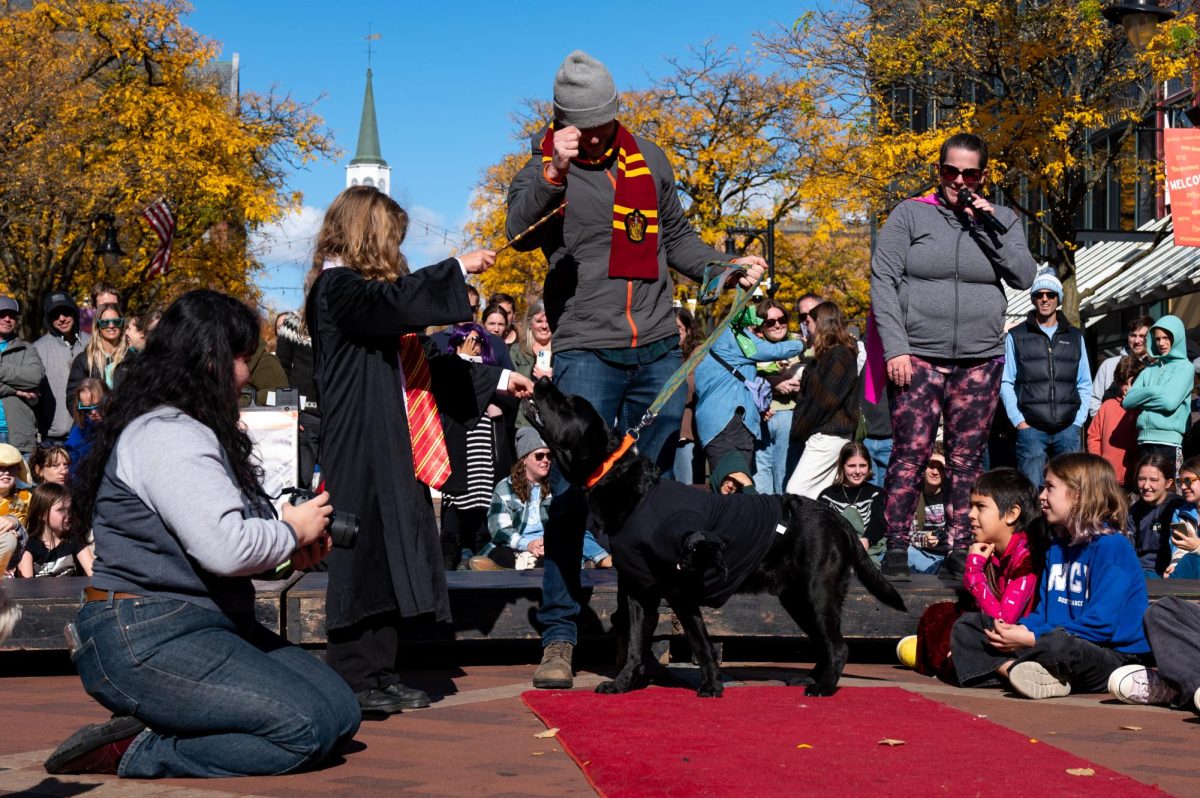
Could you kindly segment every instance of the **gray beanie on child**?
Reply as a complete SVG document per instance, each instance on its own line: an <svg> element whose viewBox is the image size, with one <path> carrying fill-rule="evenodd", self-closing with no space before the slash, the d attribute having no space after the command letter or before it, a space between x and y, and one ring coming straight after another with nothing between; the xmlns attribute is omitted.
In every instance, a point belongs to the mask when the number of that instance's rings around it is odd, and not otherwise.
<svg viewBox="0 0 1200 798"><path fill-rule="evenodd" d="M565 126L574 126L580 128L594 128L605 124L615 119L619 106L619 101L612 76L601 62L580 50L574 50L564 61L555 76L554 89L554 106L555 120Z"/></svg>
<svg viewBox="0 0 1200 798"><path fill-rule="evenodd" d="M515 441L515 452L518 460L522 459L531 452L543 448L548 448L536 430L531 427L522 427L517 430Z"/></svg>

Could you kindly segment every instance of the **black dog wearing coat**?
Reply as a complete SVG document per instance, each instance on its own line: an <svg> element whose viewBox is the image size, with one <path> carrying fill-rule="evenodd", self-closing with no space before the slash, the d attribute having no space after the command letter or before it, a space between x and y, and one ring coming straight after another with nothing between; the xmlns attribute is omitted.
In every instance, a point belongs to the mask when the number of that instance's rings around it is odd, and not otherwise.
<svg viewBox="0 0 1200 798"><path fill-rule="evenodd" d="M596 687L599 693L620 693L646 686L651 668L650 643L658 622L660 602L665 598L683 627L701 669L700 697L719 697L724 689L700 608L721 606L736 592L767 592L774 595L807 636L821 647L812 672L787 683L806 686L806 696L832 695L847 660L848 649L841 632L841 613L852 569L873 596L897 610L906 611L902 598L868 559L854 528L827 504L796 496L715 495L669 480L660 481L656 467L632 448L621 452L622 441L583 397L565 395L544 377L536 385L533 399L527 401L523 410L554 454L559 468L572 485L585 487L592 516L609 537L620 590L628 599L629 633L626 662L617 677Z"/></svg>

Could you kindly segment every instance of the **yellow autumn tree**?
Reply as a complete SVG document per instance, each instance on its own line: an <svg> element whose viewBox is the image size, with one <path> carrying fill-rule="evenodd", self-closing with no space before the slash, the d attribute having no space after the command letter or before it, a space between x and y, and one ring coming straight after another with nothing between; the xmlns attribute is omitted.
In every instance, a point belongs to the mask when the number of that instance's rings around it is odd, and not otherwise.
<svg viewBox="0 0 1200 798"><path fill-rule="evenodd" d="M40 308L40 297L49 290L63 287L79 295L100 278L117 284L131 305L166 302L192 287L210 287L248 298L253 295L251 280L258 266L245 246L248 232L276 220L300 199L286 190L286 168L334 153L334 145L311 108L284 96L245 94L235 97L216 75L216 46L180 21L188 6L179 0L48 0L31 4L2 1L0 14L0 155L0 281L29 308ZM148 279L147 271L158 241L139 214L159 197L172 203L177 220L170 273L164 278ZM125 258L113 269L95 256L110 214L114 217ZM41 313L25 313L24 322L36 331Z"/></svg>
<svg viewBox="0 0 1200 798"><path fill-rule="evenodd" d="M757 56L703 45L686 58L667 61L667 73L648 88L622 92L619 119L628 129L660 145L670 159L687 219L704 241L723 251L729 227L763 228L769 219L783 228L802 224L803 236L779 234L776 239L778 298L788 303L816 284L815 274L825 275L819 292L850 303L852 315L863 309L865 292L853 287L848 294L842 286L857 286L866 280L867 246L864 237L854 237L859 252L851 258L839 250L851 240L839 234L854 222L832 180L829 157L844 150L836 145L842 124L831 114L821 114L808 79L785 78ZM504 240L505 198L513 176L529 160L531 138L549 121L551 110L546 101L531 101L516 117L517 150L486 170L476 192L469 232L477 241L494 244ZM508 250L480 280L486 293L503 290L518 296L539 290L547 268L540 253L516 253ZM761 252L761 239L738 236L731 241L735 253ZM689 281L680 279L681 293L696 293ZM839 255L818 262L834 251Z"/></svg>
<svg viewBox="0 0 1200 798"><path fill-rule="evenodd" d="M835 160L845 168L843 184L853 203L879 220L899 200L935 186L934 164L940 142L956 131L980 133L989 142L991 179L1001 192L999 199L1025 216L1032 250L1050 257L1064 283L1064 311L1077 324L1079 303L1074 264L1078 226L1091 191L1115 173L1127 189L1139 182L1152 188L1160 166L1138 149L1139 129L1156 128L1153 110L1161 98L1156 87L1194 74L1198 64L1196 16L1188 12L1161 26L1145 52L1134 52L1121 29L1103 18L1101 0L1044 0L1034 3L1005 0L874 0L847 3L802 16L792 28L763 36L764 46L797 77L808 77L825 113L830 113L851 134L842 140L847 150ZM1132 206L1127 200L1121 222L1132 227Z"/></svg>

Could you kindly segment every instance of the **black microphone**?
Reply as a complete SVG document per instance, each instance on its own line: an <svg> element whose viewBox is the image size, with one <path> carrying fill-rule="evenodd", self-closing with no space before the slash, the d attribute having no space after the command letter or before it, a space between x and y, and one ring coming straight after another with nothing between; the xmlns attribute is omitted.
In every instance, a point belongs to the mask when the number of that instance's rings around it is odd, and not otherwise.
<svg viewBox="0 0 1200 798"><path fill-rule="evenodd" d="M1008 232L1008 228L1001 223L991 212L972 206L975 217L982 225L991 231L1001 236ZM969 189L965 187L957 191L957 199L959 204L965 206L971 204L975 196Z"/></svg>

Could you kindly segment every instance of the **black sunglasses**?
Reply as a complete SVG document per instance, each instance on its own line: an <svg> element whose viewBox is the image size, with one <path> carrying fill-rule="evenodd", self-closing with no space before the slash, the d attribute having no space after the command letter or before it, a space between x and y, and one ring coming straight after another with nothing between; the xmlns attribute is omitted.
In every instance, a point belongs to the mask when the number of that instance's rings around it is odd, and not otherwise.
<svg viewBox="0 0 1200 798"><path fill-rule="evenodd" d="M947 164L940 164L940 174L942 179L947 182L952 182L961 175L964 182L969 185L974 185L979 183L982 178L983 173L983 169L975 168L960 169L954 166Z"/></svg>
<svg viewBox="0 0 1200 798"><path fill-rule="evenodd" d="M538 461L549 460L551 457L551 453L548 451L544 451L542 452L532 452L531 455L534 460Z"/></svg>
<svg viewBox="0 0 1200 798"><path fill-rule="evenodd" d="M1035 300L1050 299L1057 299L1057 294L1053 292L1049 291L1040 291L1032 295Z"/></svg>

